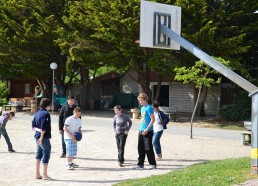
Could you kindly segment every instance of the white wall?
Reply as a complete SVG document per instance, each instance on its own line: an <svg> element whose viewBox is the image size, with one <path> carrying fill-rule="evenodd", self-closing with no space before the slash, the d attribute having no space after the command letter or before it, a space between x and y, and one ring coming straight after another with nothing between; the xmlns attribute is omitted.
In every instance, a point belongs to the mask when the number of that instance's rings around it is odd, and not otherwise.
<svg viewBox="0 0 258 186"><path fill-rule="evenodd" d="M219 111L220 99L220 85L213 85L212 87L208 89L207 96L205 102L205 110L206 114L213 114L218 115Z"/></svg>
<svg viewBox="0 0 258 186"><path fill-rule="evenodd" d="M169 107L162 107L161 110L167 110L171 112L193 112L193 110L195 105L194 96L194 88L192 84L184 84L181 82L162 82L162 85L170 85L169 90ZM213 85L208 91L205 103L205 108L206 114L213 114L217 115L219 111L220 97L220 85ZM126 93L138 93L143 92L139 83L134 80L136 79L137 81L138 77L136 71L130 70L121 78L121 92ZM150 88L154 87L153 86L153 85L157 85L157 82L150 82Z"/></svg>
<svg viewBox="0 0 258 186"><path fill-rule="evenodd" d="M192 112L194 107L194 95L193 88L192 84L186 84L186 85L180 82L172 82L170 88L170 98L169 102L170 108L173 112L177 111L182 112Z"/></svg>
<svg viewBox="0 0 258 186"><path fill-rule="evenodd" d="M121 79L121 92L126 93L138 93L142 92L142 90L140 84L136 81L134 80L138 80L138 75L136 71L129 70Z"/></svg>

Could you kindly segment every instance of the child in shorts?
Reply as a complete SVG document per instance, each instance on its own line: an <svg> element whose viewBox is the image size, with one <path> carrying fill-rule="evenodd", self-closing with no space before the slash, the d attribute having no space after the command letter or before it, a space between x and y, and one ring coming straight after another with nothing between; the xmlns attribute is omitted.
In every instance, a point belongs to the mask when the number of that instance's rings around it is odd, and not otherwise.
<svg viewBox="0 0 258 186"><path fill-rule="evenodd" d="M73 112L73 115L69 117L65 120L64 127L64 139L66 147L66 156L68 161L68 165L67 166L68 170L72 170L77 167L80 166L74 163L73 162L73 156L74 158L77 154L77 143L74 139L74 134L75 132L79 132L82 133L81 128L82 126L80 117L81 115L81 109L78 107L76 107Z"/></svg>

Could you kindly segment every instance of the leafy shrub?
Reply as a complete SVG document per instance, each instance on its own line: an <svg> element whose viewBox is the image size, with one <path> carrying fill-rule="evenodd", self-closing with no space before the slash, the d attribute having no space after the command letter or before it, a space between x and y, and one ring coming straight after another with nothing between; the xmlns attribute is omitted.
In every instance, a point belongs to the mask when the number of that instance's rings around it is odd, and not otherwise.
<svg viewBox="0 0 258 186"><path fill-rule="evenodd" d="M250 120L251 118L251 106L247 104L234 104L230 105L223 105L220 109L219 113L220 117L221 117L229 121L235 121Z"/></svg>
<svg viewBox="0 0 258 186"><path fill-rule="evenodd" d="M6 83L7 82L1 82L0 80L0 98L6 98L7 92L8 94L8 89Z"/></svg>
<svg viewBox="0 0 258 186"><path fill-rule="evenodd" d="M0 99L0 106L6 105L7 103L6 98L2 98L4 99Z"/></svg>

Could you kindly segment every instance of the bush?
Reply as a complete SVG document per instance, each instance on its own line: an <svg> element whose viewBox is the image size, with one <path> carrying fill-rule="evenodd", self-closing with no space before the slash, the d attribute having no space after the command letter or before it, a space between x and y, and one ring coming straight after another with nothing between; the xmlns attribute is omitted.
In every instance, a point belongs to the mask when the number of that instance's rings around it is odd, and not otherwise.
<svg viewBox="0 0 258 186"><path fill-rule="evenodd" d="M246 104L234 104L230 105L223 105L220 109L219 113L220 117L221 117L229 121L236 121L251 120L251 109L250 105Z"/></svg>
<svg viewBox="0 0 258 186"><path fill-rule="evenodd" d="M0 99L0 106L7 105L7 103L6 98L2 98L4 99Z"/></svg>
<svg viewBox="0 0 258 186"><path fill-rule="evenodd" d="M7 82L1 82L0 80L0 98L6 98L7 92L8 94L8 89L6 83Z"/></svg>

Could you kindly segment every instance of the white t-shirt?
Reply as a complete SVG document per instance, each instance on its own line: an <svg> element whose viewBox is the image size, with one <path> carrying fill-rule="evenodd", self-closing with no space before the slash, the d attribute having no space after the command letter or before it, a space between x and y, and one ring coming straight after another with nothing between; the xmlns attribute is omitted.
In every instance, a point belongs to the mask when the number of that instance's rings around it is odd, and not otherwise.
<svg viewBox="0 0 258 186"><path fill-rule="evenodd" d="M153 125L153 129L154 133L160 131L164 130L163 129L162 123L161 125L159 124L161 121L158 115L158 112L154 112L155 121Z"/></svg>
<svg viewBox="0 0 258 186"><path fill-rule="evenodd" d="M81 120L80 118L76 118L73 116L68 117L65 121L65 124L70 132L73 133L78 132L78 129L82 127ZM71 138L65 131L64 134L64 139L71 139Z"/></svg>

